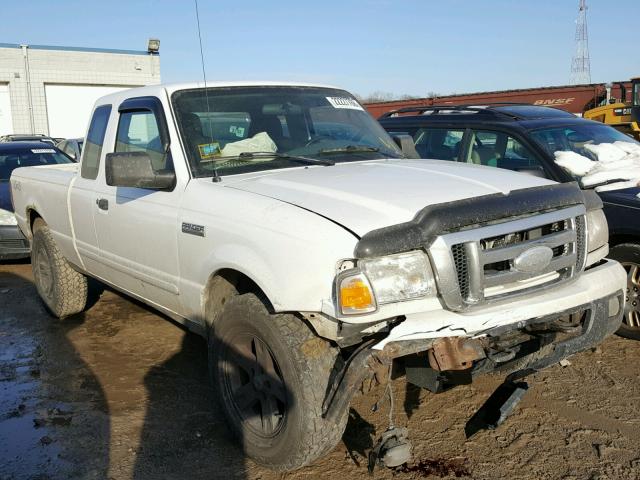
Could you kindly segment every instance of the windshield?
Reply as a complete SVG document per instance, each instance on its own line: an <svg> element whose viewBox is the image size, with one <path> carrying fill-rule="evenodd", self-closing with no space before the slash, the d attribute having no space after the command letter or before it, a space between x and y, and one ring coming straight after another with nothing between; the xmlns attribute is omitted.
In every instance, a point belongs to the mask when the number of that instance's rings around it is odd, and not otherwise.
<svg viewBox="0 0 640 480"><path fill-rule="evenodd" d="M8 149L4 148L0 151L0 181L8 181L13 170L20 167L49 165L73 163L68 157L54 148L40 147L31 148L17 147Z"/></svg>
<svg viewBox="0 0 640 480"><path fill-rule="evenodd" d="M204 89L183 90L173 94L172 100L180 132L194 177L213 176L215 170L220 176L299 166L313 163L310 159L320 160L322 165L367 159L400 158L403 154L384 130L349 93L342 90L311 87L245 87L209 88L206 96Z"/></svg>
<svg viewBox="0 0 640 480"><path fill-rule="evenodd" d="M640 106L640 81L637 81L633 83L633 106Z"/></svg>
<svg viewBox="0 0 640 480"><path fill-rule="evenodd" d="M628 136L609 126L590 122L585 122L573 125L541 129L531 132L534 139L540 143L554 158L555 162L570 174L585 188L595 188L600 191L605 189L609 190L636 186L640 180L640 144Z"/></svg>
<svg viewBox="0 0 640 480"><path fill-rule="evenodd" d="M531 136L538 142L553 156L555 152L566 151L572 151L593 160L599 160L587 146L618 142L627 142L639 145L637 142L627 135L607 125L589 122L584 123L539 129L531 132Z"/></svg>

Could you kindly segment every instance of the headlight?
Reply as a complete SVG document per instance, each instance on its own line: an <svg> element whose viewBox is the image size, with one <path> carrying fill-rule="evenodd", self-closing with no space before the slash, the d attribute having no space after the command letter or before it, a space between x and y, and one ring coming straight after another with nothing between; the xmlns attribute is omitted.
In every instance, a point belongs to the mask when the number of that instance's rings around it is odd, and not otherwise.
<svg viewBox="0 0 640 480"><path fill-rule="evenodd" d="M592 252L602 247L608 243L609 234L607 221L604 213L602 209L587 211L586 221L587 233L587 248L588 252Z"/></svg>
<svg viewBox="0 0 640 480"><path fill-rule="evenodd" d="M340 310L342 314L347 315L369 313L376 310L377 305L415 299L435 294L436 290L434 278L427 255L420 251L411 252L364 260L358 263L359 268L343 272L338 278L337 290Z"/></svg>
<svg viewBox="0 0 640 480"><path fill-rule="evenodd" d="M17 225L17 221L15 215L11 212L1 209L0 210L0 226L13 226Z"/></svg>

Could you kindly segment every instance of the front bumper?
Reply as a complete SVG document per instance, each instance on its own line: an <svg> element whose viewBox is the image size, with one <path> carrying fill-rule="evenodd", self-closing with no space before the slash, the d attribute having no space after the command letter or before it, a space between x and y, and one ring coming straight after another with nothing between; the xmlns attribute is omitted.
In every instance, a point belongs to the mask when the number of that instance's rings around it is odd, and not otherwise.
<svg viewBox="0 0 640 480"><path fill-rule="evenodd" d="M429 364L424 356L409 356L405 361L406 376L408 382L436 393L441 392L457 385L471 383L476 376L493 372L507 376L507 381L514 381L535 372L551 366L576 353L596 346L619 328L622 320L624 305L624 294L622 290L614 294L561 313L565 315L578 314L582 319L571 333L561 332L552 328L558 316L533 319L526 323L518 330L498 328L489 331L483 336L486 357L473 363L472 367L464 371L435 371ZM496 352L493 348L515 334L536 332L537 328L543 329L530 336L525 342L513 344L510 350L511 356L505 359L504 352ZM390 344L382 352L399 348L399 344ZM434 345L433 339L429 344Z"/></svg>
<svg viewBox="0 0 640 480"><path fill-rule="evenodd" d="M563 313L613 295L626 288L626 272L616 261L604 260L598 265L585 270L575 281L532 294L516 297L510 301L500 303L474 311L457 312L441 309L406 315L406 319L390 331L388 336L374 346L374 349L382 350L390 343L418 340L424 340L455 336L476 337L498 327L517 329L534 319L552 316L561 317Z"/></svg>
<svg viewBox="0 0 640 480"><path fill-rule="evenodd" d="M489 365L485 367L486 371L497 370L502 373L522 372L522 376L529 371L537 371L557 363L563 359L581 351L597 346L607 337L616 332L620 326L623 318L624 308L624 291L620 290L614 294L580 306L565 313L586 312L579 334L565 340L556 341L527 356L499 365ZM537 319L529 324L542 323L549 319ZM473 374L484 373L482 367L476 370Z"/></svg>
<svg viewBox="0 0 640 480"><path fill-rule="evenodd" d="M0 260L10 260L26 258L30 257L30 245L28 240L23 235L17 226L0 226Z"/></svg>

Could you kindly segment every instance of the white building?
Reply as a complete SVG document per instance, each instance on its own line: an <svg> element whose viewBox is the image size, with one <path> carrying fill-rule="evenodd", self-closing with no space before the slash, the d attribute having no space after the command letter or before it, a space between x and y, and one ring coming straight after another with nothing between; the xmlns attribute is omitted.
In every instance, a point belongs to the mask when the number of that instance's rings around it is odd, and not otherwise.
<svg viewBox="0 0 640 480"><path fill-rule="evenodd" d="M157 51L139 51L35 45L20 45L0 43L0 135L11 134L45 134L54 137L76 138L84 136L93 103L100 96L127 88L160 83L160 59Z"/></svg>

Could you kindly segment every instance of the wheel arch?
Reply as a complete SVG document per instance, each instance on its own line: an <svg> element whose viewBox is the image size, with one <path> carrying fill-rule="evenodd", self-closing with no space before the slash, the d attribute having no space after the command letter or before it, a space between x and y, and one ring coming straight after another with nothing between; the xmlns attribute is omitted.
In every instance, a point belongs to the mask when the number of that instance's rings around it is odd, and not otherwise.
<svg viewBox="0 0 640 480"><path fill-rule="evenodd" d="M28 206L26 210L26 217L28 228L28 233L31 238L33 235L33 226L35 222L38 218L44 220L42 216L38 211L35 206Z"/></svg>
<svg viewBox="0 0 640 480"><path fill-rule="evenodd" d="M221 268L210 275L203 291L203 308L207 331L215 323L216 319L226 303L233 296L248 293L253 293L262 301L269 312L273 313L274 309L273 305L264 291L250 276L234 268Z"/></svg>

